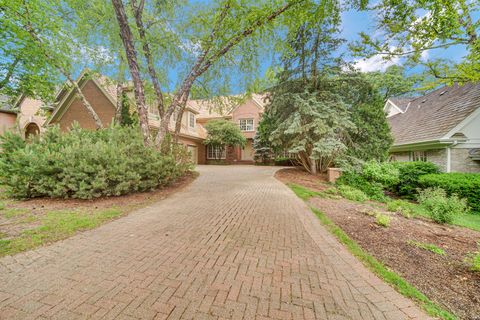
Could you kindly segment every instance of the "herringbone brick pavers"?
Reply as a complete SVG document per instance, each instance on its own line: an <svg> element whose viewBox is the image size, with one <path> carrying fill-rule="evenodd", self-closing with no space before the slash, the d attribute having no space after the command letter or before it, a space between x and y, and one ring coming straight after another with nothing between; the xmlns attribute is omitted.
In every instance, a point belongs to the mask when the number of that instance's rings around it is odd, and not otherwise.
<svg viewBox="0 0 480 320"><path fill-rule="evenodd" d="M245 166L204 166L199 168L201 175L195 182L184 190L147 208L141 209L125 217L57 243L26 253L0 259L0 319L283 319L424 319L429 318L410 301L401 296L371 273L350 254L321 226L305 204L286 187L272 177L276 168Z"/></svg>

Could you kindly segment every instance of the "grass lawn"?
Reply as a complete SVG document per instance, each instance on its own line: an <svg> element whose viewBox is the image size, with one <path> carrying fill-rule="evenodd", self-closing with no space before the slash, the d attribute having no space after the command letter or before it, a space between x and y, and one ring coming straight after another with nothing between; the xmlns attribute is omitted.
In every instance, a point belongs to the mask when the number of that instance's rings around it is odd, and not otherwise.
<svg viewBox="0 0 480 320"><path fill-rule="evenodd" d="M144 207L154 202L162 199L186 186L198 176L195 172L184 177L167 187L149 192L135 193L117 197L106 197L93 200L63 199L49 199L43 198L24 201L9 199L0 193L0 257L10 255L29 250L60 240L67 238L79 232L92 229L137 209Z"/></svg>
<svg viewBox="0 0 480 320"><path fill-rule="evenodd" d="M0 256L11 255L38 247L44 244L64 239L80 231L92 229L107 221L111 220L125 213L116 208L108 209L98 210L93 212L83 211L51 211L42 216L38 217L30 214L24 210L22 214L18 214L14 217L22 216L22 219L17 223L33 223L38 225L33 228L24 230L16 236L5 238L7 234L0 234ZM11 213L13 209L5 210L3 214L7 218L12 218ZM14 210L18 213L20 210Z"/></svg>

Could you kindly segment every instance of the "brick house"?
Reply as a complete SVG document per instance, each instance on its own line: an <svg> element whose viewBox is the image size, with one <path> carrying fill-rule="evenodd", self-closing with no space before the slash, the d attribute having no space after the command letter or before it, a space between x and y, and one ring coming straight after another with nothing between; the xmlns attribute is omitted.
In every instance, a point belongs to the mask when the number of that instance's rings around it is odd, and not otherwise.
<svg viewBox="0 0 480 320"><path fill-rule="evenodd" d="M215 112L212 101L202 100L188 100L182 119L182 124L178 140L191 152L193 163L204 164L216 158L232 163L253 163L253 138L264 107L263 98L258 95L254 95L250 98L242 100L232 105L229 99L223 98L225 112ZM59 125L62 131L68 130L74 122L78 122L81 127L94 130L96 128L94 120L90 116L72 88L65 87L57 93L53 107L45 105L42 101L23 96L19 98L13 106L3 105L4 112L0 111L0 124L7 130L13 128L18 122L18 128L24 137L42 133L50 125ZM86 77L83 73L79 78L78 83L83 93L98 115L105 126L113 122L116 113L117 97L115 84L104 77ZM238 124L248 141L244 149L229 147L223 150L206 147L203 143L207 135L204 124L213 119L225 119L233 121ZM160 122L157 108L153 102L149 106L149 122L152 132L157 132ZM170 123L170 130L174 131L175 121L173 116Z"/></svg>
<svg viewBox="0 0 480 320"><path fill-rule="evenodd" d="M387 101L384 108L392 131L394 143L390 151L391 159L398 161L429 161L437 164L443 172L480 172L480 83L468 83L462 86L456 84L452 86L443 87L423 96L412 98L392 98Z"/></svg>

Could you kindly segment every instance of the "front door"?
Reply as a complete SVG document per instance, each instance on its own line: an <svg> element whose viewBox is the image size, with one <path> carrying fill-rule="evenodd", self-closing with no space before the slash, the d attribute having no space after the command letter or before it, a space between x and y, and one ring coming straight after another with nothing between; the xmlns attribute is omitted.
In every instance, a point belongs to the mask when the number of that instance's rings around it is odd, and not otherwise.
<svg viewBox="0 0 480 320"><path fill-rule="evenodd" d="M247 140L247 142L245 146L241 151L241 160L244 161L253 161L253 151L252 140Z"/></svg>

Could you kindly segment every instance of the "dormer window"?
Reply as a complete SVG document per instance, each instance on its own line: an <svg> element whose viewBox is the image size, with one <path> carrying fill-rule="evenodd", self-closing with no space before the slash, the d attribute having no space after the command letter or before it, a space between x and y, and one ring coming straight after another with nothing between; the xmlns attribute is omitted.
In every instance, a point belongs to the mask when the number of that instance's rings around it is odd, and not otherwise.
<svg viewBox="0 0 480 320"><path fill-rule="evenodd" d="M191 112L189 112L189 127L191 128L195 128L195 114Z"/></svg>
<svg viewBox="0 0 480 320"><path fill-rule="evenodd" d="M239 122L240 130L243 131L254 131L254 119L240 119Z"/></svg>

